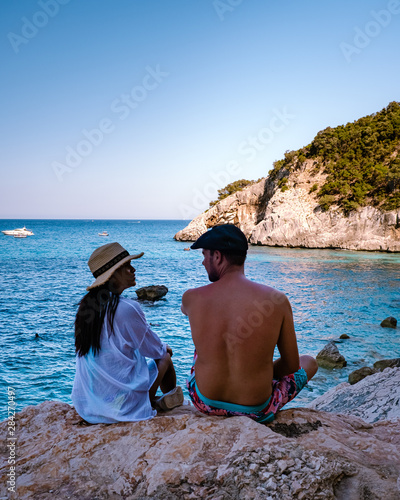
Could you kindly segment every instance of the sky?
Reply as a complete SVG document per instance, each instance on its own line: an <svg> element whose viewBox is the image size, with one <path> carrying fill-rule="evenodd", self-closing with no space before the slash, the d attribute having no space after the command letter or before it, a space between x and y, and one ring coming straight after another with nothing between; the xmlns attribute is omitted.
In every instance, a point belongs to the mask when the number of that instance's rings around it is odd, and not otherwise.
<svg viewBox="0 0 400 500"><path fill-rule="evenodd" d="M238 179L256 179L267 176L274 161L282 158L286 150L295 150L310 143L319 130L347 123L380 110L393 101L400 101L400 0L271 1L251 0L4 0L0 2L1 111L0 193L0 218L28 219L193 219L218 197L217 190Z"/></svg>

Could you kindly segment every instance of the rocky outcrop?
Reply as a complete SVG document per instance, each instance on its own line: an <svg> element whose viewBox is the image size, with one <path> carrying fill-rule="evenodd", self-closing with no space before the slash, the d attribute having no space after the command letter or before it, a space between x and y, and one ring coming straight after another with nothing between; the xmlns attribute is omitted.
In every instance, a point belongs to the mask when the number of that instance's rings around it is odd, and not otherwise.
<svg viewBox="0 0 400 500"><path fill-rule="evenodd" d="M350 373L348 377L348 381L350 385L353 385L364 379L366 377L375 373L376 373L376 369L369 367L362 367Z"/></svg>
<svg viewBox="0 0 400 500"><path fill-rule="evenodd" d="M380 372L368 376L353 386L345 382L333 388L325 394L314 401L309 405L309 408L326 411L358 416L367 422L376 422L384 419L387 420L396 421L400 426L400 368L387 368Z"/></svg>
<svg viewBox="0 0 400 500"><path fill-rule="evenodd" d="M17 492L14 498L87 500L96 498L153 499L266 499L338 499L355 500L373 498L398 499L398 479L400 472L400 442L399 407L393 387L400 384L400 369L388 369L380 374L373 375L375 383L339 386L334 397L316 400L314 407L330 407L334 412L345 410L346 416L308 408L283 410L271 425L263 426L246 417L212 417L201 414L192 407L184 406L150 420L132 423L84 425L74 409L65 403L47 402L26 408L16 415L17 456L16 461ZM7 490L7 480L9 451L4 440L1 444L0 481L0 498L13 498ZM362 403L364 421L353 414L359 413L358 400ZM0 431L5 437L7 421L0 423ZM364 420L375 421L382 417L387 419L372 424ZM364 388L354 393L354 387Z"/></svg>
<svg viewBox="0 0 400 500"><path fill-rule="evenodd" d="M234 224L240 228L244 233L249 238L253 229L262 219L264 205L268 196L271 196L274 188L274 183L264 178L263 180L231 195L219 202L208 210L190 222L188 226L175 235L175 239L179 241L194 241L208 229L216 225L229 223Z"/></svg>
<svg viewBox="0 0 400 500"><path fill-rule="evenodd" d="M335 206L325 212L321 208L315 191L311 189L314 184L321 185L327 176L316 170L313 161L307 160L297 169L292 172L282 170L274 180L267 178L236 193L229 196L204 213L195 218L187 227L175 235L176 240L193 241L210 227L223 223L234 223L243 230L251 244L257 245L312 248L339 248L353 250L366 250L400 252L400 209L384 213L370 205L352 212L347 217ZM284 176L288 179L285 187L279 188L279 182Z"/></svg>
<svg viewBox="0 0 400 500"><path fill-rule="evenodd" d="M340 354L339 350L333 341L331 341L326 344L326 346L317 354L316 359L318 366L329 369L337 368L341 368L347 365L347 363L343 355Z"/></svg>
<svg viewBox="0 0 400 500"><path fill-rule="evenodd" d="M391 368L395 368L399 367L400 369L400 358L395 358L391 359L386 359L380 360L374 363L373 366L377 371L382 371L386 368L390 367Z"/></svg>
<svg viewBox="0 0 400 500"><path fill-rule="evenodd" d="M136 293L139 300L143 300L154 301L158 300L165 296L168 292L168 288L163 285L150 285L152 286L143 287L136 290Z"/></svg>
<svg viewBox="0 0 400 500"><path fill-rule="evenodd" d="M363 367L354 371L350 373L348 378L348 382L352 385L358 382L368 376L381 371L389 367L391 368L400 367L400 358L396 358L392 359L386 359L378 361L374 363L373 367Z"/></svg>
<svg viewBox="0 0 400 500"><path fill-rule="evenodd" d="M394 330L397 326L397 319L393 317L387 317L381 322L380 326L383 327L390 328L394 328Z"/></svg>

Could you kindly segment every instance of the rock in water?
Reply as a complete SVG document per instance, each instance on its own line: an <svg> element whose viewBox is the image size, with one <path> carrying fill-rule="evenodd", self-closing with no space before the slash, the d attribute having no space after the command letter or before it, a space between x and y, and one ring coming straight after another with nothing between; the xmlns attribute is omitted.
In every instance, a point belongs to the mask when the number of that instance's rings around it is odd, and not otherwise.
<svg viewBox="0 0 400 500"><path fill-rule="evenodd" d="M152 285L135 290L139 300L144 300L155 301L160 299L166 295L168 291L167 287L163 285Z"/></svg>
<svg viewBox="0 0 400 500"><path fill-rule="evenodd" d="M393 317L388 317L382 321L380 325L382 327L392 328L396 328L397 326L397 319Z"/></svg>
<svg viewBox="0 0 400 500"><path fill-rule="evenodd" d="M327 369L340 368L344 367L347 363L343 355L341 355L338 349L332 340L317 354L316 359L319 366Z"/></svg>
<svg viewBox="0 0 400 500"><path fill-rule="evenodd" d="M387 368L400 368L400 358L396 358L392 359L386 359L378 361L374 363L373 367L363 367L350 373L348 378L348 382L353 385L368 376L376 373L381 372Z"/></svg>
<svg viewBox="0 0 400 500"><path fill-rule="evenodd" d="M392 368L400 367L400 358L395 358L393 359L386 359L375 362L373 366L376 370L383 371L384 369L389 367Z"/></svg>
<svg viewBox="0 0 400 500"><path fill-rule="evenodd" d="M339 338L342 339L348 339L350 338L349 335L345 334L341 334Z"/></svg>
<svg viewBox="0 0 400 500"><path fill-rule="evenodd" d="M369 367L363 367L361 368L356 370L349 374L348 381L350 385L353 385L360 381L366 377L375 373L376 373L377 370L373 368Z"/></svg>

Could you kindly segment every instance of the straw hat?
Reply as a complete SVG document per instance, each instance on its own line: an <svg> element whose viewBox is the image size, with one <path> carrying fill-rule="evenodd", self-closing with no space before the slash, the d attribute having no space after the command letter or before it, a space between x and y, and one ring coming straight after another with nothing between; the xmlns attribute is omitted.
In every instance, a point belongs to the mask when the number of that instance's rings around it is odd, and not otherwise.
<svg viewBox="0 0 400 500"><path fill-rule="evenodd" d="M123 248L118 242L112 242L104 245L96 249L91 255L88 261L88 265L95 279L94 283L86 288L87 291L106 283L117 269L128 261L142 257L144 252L134 255L130 255L128 251Z"/></svg>

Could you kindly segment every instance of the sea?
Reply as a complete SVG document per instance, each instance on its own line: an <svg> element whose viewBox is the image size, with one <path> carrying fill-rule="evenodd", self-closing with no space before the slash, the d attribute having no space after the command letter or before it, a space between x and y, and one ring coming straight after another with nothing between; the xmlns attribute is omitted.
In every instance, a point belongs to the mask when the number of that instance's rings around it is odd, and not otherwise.
<svg viewBox="0 0 400 500"><path fill-rule="evenodd" d="M185 251L189 243L174 241L173 236L190 222L181 220L0 220L0 231L18 228L24 225L35 234L26 238L0 235L0 421L7 417L9 387L15 392L16 411L49 400L56 400L71 404L71 392L75 373L74 322L78 302L93 279L87 265L87 260L94 249L105 243L117 241L131 253L144 252L144 256L135 262L137 288L150 285L166 285L169 291L164 298L156 302L141 302L147 319L156 333L171 346L179 383L187 396L185 381L190 371L194 349L188 320L180 311L181 297L185 290L208 284L200 250ZM400 357L400 325L395 329L380 327L381 321L390 315L400 320L400 254L335 250L299 249L254 246L249 249L245 270L249 279L277 288L287 295L292 305L300 354L316 355L332 339L347 360L347 366L341 369L328 370L320 368L316 376L290 405L305 406L331 388L347 380L350 372L363 366L370 366L379 359ZM124 295L136 300L135 288L125 290ZM340 334L347 334L350 339L340 340ZM110 236L98 236L105 230Z"/></svg>

